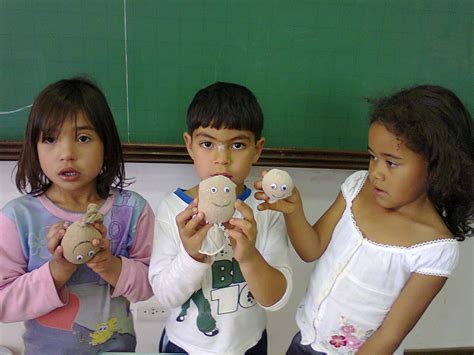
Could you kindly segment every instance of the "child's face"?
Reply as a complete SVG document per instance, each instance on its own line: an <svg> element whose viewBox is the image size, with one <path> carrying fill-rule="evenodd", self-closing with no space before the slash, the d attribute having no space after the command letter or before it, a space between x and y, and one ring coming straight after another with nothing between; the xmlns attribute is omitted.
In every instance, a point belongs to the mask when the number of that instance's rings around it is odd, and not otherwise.
<svg viewBox="0 0 474 355"><path fill-rule="evenodd" d="M48 193L58 192L65 193L84 194L83 196L91 195L96 195L96 179L103 165L104 149L103 143L89 121L85 118L83 114L77 113L77 120L70 118L66 119L61 127L55 132L49 136L41 135L37 145L37 149L41 168L44 173L52 183Z"/></svg>
<svg viewBox="0 0 474 355"><path fill-rule="evenodd" d="M399 210L412 207L416 208L421 206L421 204L428 202L427 192L428 162L420 155L407 148L403 142L390 132L380 122L375 122L370 126L368 135L369 151L371 157L369 168L369 180L373 187L373 192L375 199L379 205L385 208Z"/></svg>
<svg viewBox="0 0 474 355"><path fill-rule="evenodd" d="M253 164L258 160L264 145L264 138L255 143L255 136L251 131L232 129L217 129L209 127L200 127L192 132L192 138L188 132L184 133L184 138L188 152L194 162L195 169L198 176L203 180L209 177L217 175L224 175L233 181L237 186L236 191L238 195L242 193L244 188L244 181L248 175Z"/></svg>

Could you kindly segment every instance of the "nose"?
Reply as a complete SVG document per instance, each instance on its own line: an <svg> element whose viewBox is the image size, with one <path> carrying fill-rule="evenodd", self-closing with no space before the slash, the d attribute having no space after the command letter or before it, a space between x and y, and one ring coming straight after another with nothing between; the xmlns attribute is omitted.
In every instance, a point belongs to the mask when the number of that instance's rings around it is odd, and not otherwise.
<svg viewBox="0 0 474 355"><path fill-rule="evenodd" d="M216 148L215 159L215 163L217 164L226 165L230 164L231 159L229 150L225 147L220 146L217 150Z"/></svg>
<svg viewBox="0 0 474 355"><path fill-rule="evenodd" d="M75 160L76 158L75 146L74 142L67 140L63 141L62 141L58 148L60 149L59 153L60 155L60 159L68 161L69 160Z"/></svg>
<svg viewBox="0 0 474 355"><path fill-rule="evenodd" d="M372 180L376 180L383 181L384 179L384 174L382 164L377 160L371 160L369 164L369 176L370 176Z"/></svg>

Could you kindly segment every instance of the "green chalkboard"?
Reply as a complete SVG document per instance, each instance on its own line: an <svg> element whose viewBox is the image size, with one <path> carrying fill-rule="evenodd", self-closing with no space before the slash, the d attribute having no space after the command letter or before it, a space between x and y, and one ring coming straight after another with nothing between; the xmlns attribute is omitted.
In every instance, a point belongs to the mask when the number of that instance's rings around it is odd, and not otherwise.
<svg viewBox="0 0 474 355"><path fill-rule="evenodd" d="M44 86L61 78L84 74L94 79L105 92L113 111L123 142L138 143L181 144L187 106L196 90L216 81L230 81L244 84L254 91L264 110L267 147L361 151L366 150L367 106L364 98L388 93L410 85L427 82L446 86L455 91L473 112L474 106L474 1L470 0L280 0L51 0L0 0L0 141L22 140L30 103Z"/></svg>

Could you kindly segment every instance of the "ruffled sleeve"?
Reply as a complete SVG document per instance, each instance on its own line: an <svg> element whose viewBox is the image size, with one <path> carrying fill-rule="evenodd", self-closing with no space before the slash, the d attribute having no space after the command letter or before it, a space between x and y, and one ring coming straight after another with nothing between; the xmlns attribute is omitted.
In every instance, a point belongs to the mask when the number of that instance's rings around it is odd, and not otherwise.
<svg viewBox="0 0 474 355"><path fill-rule="evenodd" d="M364 170L362 171L358 171L350 175L344 182L341 186L341 191L347 203L350 204L355 197L356 197L364 183L367 177L368 172Z"/></svg>
<svg viewBox="0 0 474 355"><path fill-rule="evenodd" d="M409 259L410 271L422 274L447 277L450 276L457 266L459 259L459 242L453 239L446 239L444 240L438 240L430 242L414 247L412 253L409 254Z"/></svg>

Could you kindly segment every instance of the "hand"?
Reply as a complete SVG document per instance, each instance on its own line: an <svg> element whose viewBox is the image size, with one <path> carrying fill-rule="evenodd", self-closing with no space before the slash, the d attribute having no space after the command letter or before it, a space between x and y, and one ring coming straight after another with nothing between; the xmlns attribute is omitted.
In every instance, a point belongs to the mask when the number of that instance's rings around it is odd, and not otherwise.
<svg viewBox="0 0 474 355"><path fill-rule="evenodd" d="M232 246L234 257L240 264L250 259L258 253L258 252L255 246L257 231L256 221L255 221L252 210L248 205L238 199L235 203L235 209L241 213L243 218L232 218L225 226Z"/></svg>
<svg viewBox="0 0 474 355"><path fill-rule="evenodd" d="M93 258L86 263L87 266L102 277L107 282L114 287L118 280L121 270L122 263L120 258L113 255L110 248L111 244L110 240L106 238L107 228L99 223L94 223L93 226L102 234L102 238L93 240L92 245L100 249Z"/></svg>
<svg viewBox="0 0 474 355"><path fill-rule="evenodd" d="M51 226L47 234L47 247L52 256L52 258L49 263L51 274L57 290L60 290L76 270L78 266L65 259L63 255L63 249L60 244L62 239L69 224L66 222L60 222Z"/></svg>
<svg viewBox="0 0 474 355"><path fill-rule="evenodd" d="M271 198L263 192L262 185L262 180L258 180L254 183L254 187L258 190L254 195L257 200L265 201L256 207L259 211L270 210L278 211L287 214L291 214L297 209L302 207L301 197L297 188L295 187L291 195L285 199L279 200L273 203L269 203L268 200ZM262 173L262 178L267 172L265 169Z"/></svg>
<svg viewBox="0 0 474 355"><path fill-rule="evenodd" d="M181 240L186 251L190 256L196 260L201 262L206 259L206 255L199 253L203 241L212 225L214 224L206 223L204 213L198 211L197 205L199 200L194 199L185 210L176 216L176 222Z"/></svg>

